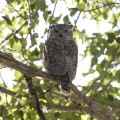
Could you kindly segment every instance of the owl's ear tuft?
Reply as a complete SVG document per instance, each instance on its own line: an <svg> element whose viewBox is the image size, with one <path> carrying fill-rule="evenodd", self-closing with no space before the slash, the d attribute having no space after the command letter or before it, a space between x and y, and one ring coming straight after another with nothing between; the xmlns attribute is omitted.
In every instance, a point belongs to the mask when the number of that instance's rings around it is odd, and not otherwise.
<svg viewBox="0 0 120 120"><path fill-rule="evenodd" d="M56 25L52 25L48 28L50 29L54 27Z"/></svg>
<svg viewBox="0 0 120 120"><path fill-rule="evenodd" d="M68 28L73 29L73 25L71 23L70 25L69 23Z"/></svg>

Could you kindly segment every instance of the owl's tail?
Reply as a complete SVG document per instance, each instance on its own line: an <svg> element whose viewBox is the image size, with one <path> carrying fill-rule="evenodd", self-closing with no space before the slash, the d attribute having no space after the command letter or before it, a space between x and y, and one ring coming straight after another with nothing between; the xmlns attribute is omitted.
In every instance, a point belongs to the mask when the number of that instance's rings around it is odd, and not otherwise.
<svg viewBox="0 0 120 120"><path fill-rule="evenodd" d="M66 95L68 95L70 91L70 81L68 73L67 72L64 76L62 81L61 82L60 88L62 92Z"/></svg>

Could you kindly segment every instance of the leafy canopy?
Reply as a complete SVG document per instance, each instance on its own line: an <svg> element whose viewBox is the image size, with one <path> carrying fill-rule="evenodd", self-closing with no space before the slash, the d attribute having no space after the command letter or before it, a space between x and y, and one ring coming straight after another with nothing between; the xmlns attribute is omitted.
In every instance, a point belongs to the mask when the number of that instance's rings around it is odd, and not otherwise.
<svg viewBox="0 0 120 120"><path fill-rule="evenodd" d="M47 37L47 31L48 27L52 24L65 23L70 23L74 25L74 32L73 36L75 40L78 45L80 54L79 55L80 60L85 60L89 56L89 68L84 63L83 66L84 68L88 69L87 72L82 71L82 74L78 68L78 75L77 79L78 87L83 94L94 100L96 105L104 112L110 112L114 116L116 120L120 119L120 94L119 96L120 90L120 61L120 6L120 2L112 0L71 0L73 1L65 0L28 0L24 1L18 0L7 0L5 6L1 9L0 14L1 14L0 21L0 51L4 52L23 63L38 69L44 70L43 62L43 52L44 42ZM60 93L57 87L51 82L42 78L34 77L33 82L38 95L39 99L43 106L43 111L45 115L48 120L84 120L93 119L95 118L86 112L88 108L87 109L85 102L78 99L74 92L71 92L69 99ZM38 120L39 118L31 100L27 86L23 76L20 72L16 71L11 68L11 71L14 71L14 79L12 80L11 87L7 85L7 81L2 78L2 73L0 76L1 81L0 86L14 92L18 95L22 95L23 97L19 99L15 95L11 95L6 92L0 93L0 120L4 119L15 120ZM106 29L105 32L92 32L94 26ZM89 82L84 85L78 84L81 78L83 79L88 78ZM89 21L88 26L85 28L83 27L82 22L87 20ZM86 107L84 111L79 113L78 109L80 104L83 108ZM6 66L1 65L1 73ZM89 26L94 20L94 25L93 27ZM89 35L87 30L88 28L91 30ZM67 111L64 107L70 107ZM106 26L110 26L110 29L107 29ZM64 106L62 110L60 106ZM5 74L12 74L13 72ZM11 78L7 78L8 81ZM52 107L47 106L48 104ZM82 30L81 25L83 28Z"/></svg>

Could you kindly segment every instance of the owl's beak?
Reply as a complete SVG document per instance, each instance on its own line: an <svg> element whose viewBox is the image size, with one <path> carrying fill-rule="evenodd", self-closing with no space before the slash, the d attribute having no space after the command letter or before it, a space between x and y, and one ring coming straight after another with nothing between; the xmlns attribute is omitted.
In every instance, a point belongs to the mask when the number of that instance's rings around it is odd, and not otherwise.
<svg viewBox="0 0 120 120"><path fill-rule="evenodd" d="M60 32L59 37L63 37L63 34L61 33Z"/></svg>

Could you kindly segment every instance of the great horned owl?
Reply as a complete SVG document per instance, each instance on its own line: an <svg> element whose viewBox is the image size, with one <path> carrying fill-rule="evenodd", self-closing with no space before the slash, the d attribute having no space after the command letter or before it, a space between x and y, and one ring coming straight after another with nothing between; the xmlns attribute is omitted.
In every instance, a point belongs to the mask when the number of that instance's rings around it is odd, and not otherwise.
<svg viewBox="0 0 120 120"><path fill-rule="evenodd" d="M48 39L46 40L44 49L45 65L47 71L52 75L56 75L63 76L63 80L61 80L61 85L60 83L61 89L65 94L69 93L70 89L70 81L72 81L75 77L76 73L77 63L78 50L77 46L74 41L72 37L73 33L73 26L69 24L59 24L51 26L50 25Z"/></svg>

